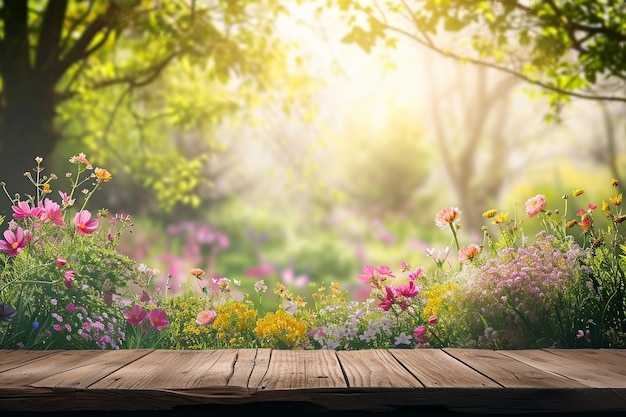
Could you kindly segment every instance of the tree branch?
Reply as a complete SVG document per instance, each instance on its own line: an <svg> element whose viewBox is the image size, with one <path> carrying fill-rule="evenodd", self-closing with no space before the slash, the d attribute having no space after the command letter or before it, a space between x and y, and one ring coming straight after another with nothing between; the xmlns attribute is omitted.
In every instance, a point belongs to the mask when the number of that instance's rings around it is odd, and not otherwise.
<svg viewBox="0 0 626 417"><path fill-rule="evenodd" d="M387 25L387 29L401 34L410 38L443 56L451 58L460 61L495 69L512 75L528 83L559 94L587 100L602 101L626 102L626 96L613 96L589 94L580 93L573 91L562 89L538 80L533 79L513 69L509 68L486 61L471 57L463 56L443 49L432 43L423 40L409 32L399 28Z"/></svg>
<svg viewBox="0 0 626 417"><path fill-rule="evenodd" d="M87 49L95 37L104 29L111 26L117 11L117 6L115 6L115 2L111 2L105 12L97 16L83 32L79 38L56 66L52 72L54 81L59 78L67 71L70 66L94 52L97 48ZM103 39L99 42L97 47L103 45L112 30L108 29L104 34Z"/></svg>
<svg viewBox="0 0 626 417"><path fill-rule="evenodd" d="M41 73L51 66L57 60L59 53L60 43L63 25L67 8L67 0L49 1L43 17L35 58L35 70Z"/></svg>

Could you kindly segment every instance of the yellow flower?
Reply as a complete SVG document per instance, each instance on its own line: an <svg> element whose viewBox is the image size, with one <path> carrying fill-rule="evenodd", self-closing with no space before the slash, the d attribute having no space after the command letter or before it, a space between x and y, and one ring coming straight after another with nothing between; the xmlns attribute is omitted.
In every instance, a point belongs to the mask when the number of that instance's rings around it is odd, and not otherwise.
<svg viewBox="0 0 626 417"><path fill-rule="evenodd" d="M566 223L566 228L569 229L573 227L573 226L577 224L577 220L575 219L573 219L571 220Z"/></svg>
<svg viewBox="0 0 626 417"><path fill-rule="evenodd" d="M581 195L584 194L584 189L577 189L573 191L573 195L576 197Z"/></svg>
<svg viewBox="0 0 626 417"><path fill-rule="evenodd" d="M603 211L608 211L610 210L609 205L604 199L602 202L602 203L601 207Z"/></svg>
<svg viewBox="0 0 626 417"><path fill-rule="evenodd" d="M47 194L47 193L51 193L51 188L49 184L48 183L44 183L42 187L42 191Z"/></svg>
<svg viewBox="0 0 626 417"><path fill-rule="evenodd" d="M501 212L501 213L494 217L492 224L500 224L505 223L508 219L509 213L505 213Z"/></svg>
<svg viewBox="0 0 626 417"><path fill-rule="evenodd" d="M622 193L618 193L615 198L609 198L610 201L612 205L618 206L621 204L622 200Z"/></svg>
<svg viewBox="0 0 626 417"><path fill-rule="evenodd" d="M105 182L109 181L112 177L112 176L106 169L100 168L95 168L94 173L98 180L99 181Z"/></svg>
<svg viewBox="0 0 626 417"><path fill-rule="evenodd" d="M497 210L495 209L491 209L486 211L481 215L485 218L492 218L497 214Z"/></svg>
<svg viewBox="0 0 626 417"><path fill-rule="evenodd" d="M611 181L611 185L614 187L617 187L619 183L617 179L613 178Z"/></svg>
<svg viewBox="0 0 626 417"><path fill-rule="evenodd" d="M282 310L279 310L274 313L270 312L257 321L255 332L263 342L264 346L280 349L292 349L297 347L303 343L307 337L307 327L306 322L299 320L292 315Z"/></svg>

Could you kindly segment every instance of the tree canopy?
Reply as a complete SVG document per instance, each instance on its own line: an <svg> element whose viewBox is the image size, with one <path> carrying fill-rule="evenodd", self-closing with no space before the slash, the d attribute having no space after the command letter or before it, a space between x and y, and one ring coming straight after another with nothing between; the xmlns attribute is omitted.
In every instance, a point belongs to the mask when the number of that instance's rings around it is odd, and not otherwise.
<svg viewBox="0 0 626 417"><path fill-rule="evenodd" d="M0 177L11 196L25 189L23 172L33 166L35 155L48 159L62 143L80 144L100 164L115 162L120 169L160 173L142 177L141 183L169 210L177 203L194 204L206 159L221 146L211 139L212 132L230 113L269 101L281 102L287 110L297 99L296 90L306 84L306 80L298 79L292 83L285 82L287 73L298 64L297 57L286 55L290 45L278 32L276 21L287 12L279 0L234 1L230 0L179 0L157 1L134 0L84 1L60 0L2 0L0 5ZM180 151L180 141L200 132L209 144L190 155ZM5 215L10 205L0 204ZM278 85L283 94L275 93Z"/></svg>
<svg viewBox="0 0 626 417"><path fill-rule="evenodd" d="M497 69L514 75L549 92L555 105L571 97L596 100L626 102L626 3L616 0L546 0L542 1L524 0L457 0L389 1L384 3L356 0L338 0L333 3L346 16L350 29L343 40L357 45L367 52L376 45L394 46L399 37L407 37L432 50L452 58ZM449 36L436 36L445 33Z"/></svg>

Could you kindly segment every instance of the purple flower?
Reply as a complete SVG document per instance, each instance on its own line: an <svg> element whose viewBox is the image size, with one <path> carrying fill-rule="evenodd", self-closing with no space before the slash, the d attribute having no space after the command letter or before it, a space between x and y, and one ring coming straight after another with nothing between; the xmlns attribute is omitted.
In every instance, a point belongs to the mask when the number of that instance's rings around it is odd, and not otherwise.
<svg viewBox="0 0 626 417"><path fill-rule="evenodd" d="M10 322L13 317L17 314L17 311L14 309L5 305L4 303L0 302L0 321L9 322Z"/></svg>

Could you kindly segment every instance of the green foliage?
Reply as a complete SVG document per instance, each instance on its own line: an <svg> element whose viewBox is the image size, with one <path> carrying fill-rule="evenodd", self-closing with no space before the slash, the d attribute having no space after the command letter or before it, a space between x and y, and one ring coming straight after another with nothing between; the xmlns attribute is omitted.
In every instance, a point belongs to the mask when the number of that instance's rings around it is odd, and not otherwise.
<svg viewBox="0 0 626 417"><path fill-rule="evenodd" d="M329 7L339 10L348 27L344 42L355 44L367 53L384 41L386 45L390 39L406 38L449 57L503 70L545 89L555 111L571 96L602 100L626 101L625 96L604 94L605 88L617 80L621 85L626 79L626 58L623 46L626 23L626 7L623 2L615 0L601 1L578 0L572 1L468 1L464 0L436 1L427 0L414 2L390 1L376 7L369 6L369 2L356 1L331 1ZM471 47L465 47L469 38Z"/></svg>

